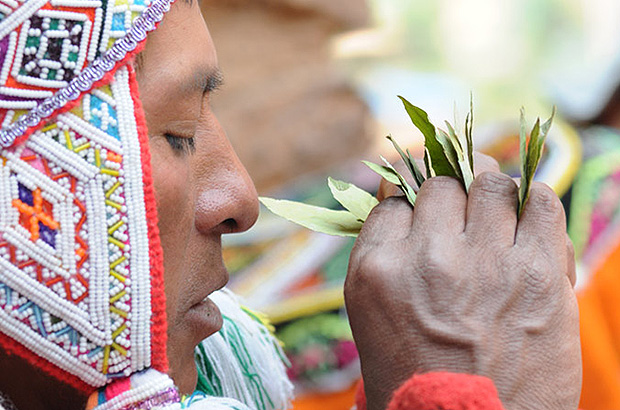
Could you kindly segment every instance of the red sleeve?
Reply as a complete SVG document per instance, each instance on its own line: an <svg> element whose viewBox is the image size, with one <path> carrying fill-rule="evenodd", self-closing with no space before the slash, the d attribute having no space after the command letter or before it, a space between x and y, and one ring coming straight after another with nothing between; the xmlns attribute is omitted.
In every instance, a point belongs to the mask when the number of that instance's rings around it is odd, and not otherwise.
<svg viewBox="0 0 620 410"><path fill-rule="evenodd" d="M473 375L442 372L415 375L405 382L394 394L387 410L438 410L442 409L467 410L504 410L493 381L485 377ZM356 398L357 410L366 410L366 401L363 392L363 386L360 382L360 387Z"/></svg>

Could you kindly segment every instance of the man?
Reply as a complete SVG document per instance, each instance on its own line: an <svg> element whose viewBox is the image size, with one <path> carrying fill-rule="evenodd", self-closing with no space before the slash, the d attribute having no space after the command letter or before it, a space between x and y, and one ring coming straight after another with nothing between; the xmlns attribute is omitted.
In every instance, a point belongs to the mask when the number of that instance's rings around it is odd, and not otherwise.
<svg viewBox="0 0 620 410"><path fill-rule="evenodd" d="M172 6L136 61L137 75L113 41L107 50L119 51L109 91L105 80L92 80L76 103L28 121L15 112L5 114L5 128L26 123L11 148L2 150L5 174L3 244L3 327L0 389L21 409L83 409L88 391L107 385L90 403L109 409L125 400L137 406L171 405L178 397L163 374L149 378L150 397L142 379L155 373L140 373L128 380L127 375L151 367L168 372L181 394L191 394L196 384L194 347L219 329L223 320L208 295L225 285L228 277L221 258L220 235L247 230L257 218L256 191L209 107L209 101L220 80L215 49L196 2L179 0ZM564 214L556 196L545 186L535 184L521 220L516 217L516 185L491 162L473 184L468 196L452 178L433 178L421 186L415 211L400 198L387 198L369 217L353 251L345 291L348 312L361 359L368 409L385 409L394 391L414 373L426 375L413 377L396 396L405 398L410 390L430 382L438 392L451 391L455 378L465 386L472 380L484 389L492 408L500 408L496 392L506 408L576 409L580 387L580 365L577 314L573 292L574 268L565 233ZM79 205L82 198L95 213L97 197L106 205L97 212L98 219L89 219L88 232L103 232L106 255L72 271L73 261L85 259ZM57 271L44 266L46 252L61 251L68 225L77 243ZM28 24L42 28L27 33L33 38L53 26L53 11L37 12ZM29 76L36 68L37 87L50 77L50 63L32 62L20 76ZM161 254L162 249L167 323L167 349L162 344ZM71 302L66 309L88 310L89 323L58 310L59 295ZM81 273L85 282L90 279L89 307L80 303L84 290L70 280ZM64 28L78 36L82 29L70 28L68 13L46 42ZM68 197L75 217L67 219L57 210ZM107 276L102 297L95 282L102 271ZM66 385L37 370L36 366L66 381ZM38 55L34 39L25 56ZM130 264L143 257L151 268ZM92 2L64 7L99 7ZM74 180L65 173L93 176ZM10 23L27 13L19 8ZM87 251L96 256L101 249L90 246ZM63 291L55 285L63 281L70 284ZM25 251L13 246L11 240L23 244ZM155 227L155 195L159 225ZM112 328L99 332L111 320ZM68 70L75 66L63 60Z"/></svg>

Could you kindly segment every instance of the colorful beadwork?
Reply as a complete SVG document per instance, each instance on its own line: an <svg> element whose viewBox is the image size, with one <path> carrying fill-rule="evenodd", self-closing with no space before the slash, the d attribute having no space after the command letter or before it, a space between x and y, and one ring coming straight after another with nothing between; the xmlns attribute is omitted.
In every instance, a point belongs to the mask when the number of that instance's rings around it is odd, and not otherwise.
<svg viewBox="0 0 620 410"><path fill-rule="evenodd" d="M0 60L2 67L0 76L0 108L10 109L0 113L2 128L0 132L0 143L4 146L10 146L18 137L28 135L30 128L35 127L89 90L108 73L119 67L155 27L169 9L173 0L5 0L14 7L0 6L0 13L11 12L0 21Z"/></svg>
<svg viewBox="0 0 620 410"><path fill-rule="evenodd" d="M148 367L165 371L165 322L162 281L163 270L145 125L132 66L128 59L169 8L171 0L0 0L0 114L2 143L9 148L0 149L0 344L64 380L84 389L100 386Z"/></svg>

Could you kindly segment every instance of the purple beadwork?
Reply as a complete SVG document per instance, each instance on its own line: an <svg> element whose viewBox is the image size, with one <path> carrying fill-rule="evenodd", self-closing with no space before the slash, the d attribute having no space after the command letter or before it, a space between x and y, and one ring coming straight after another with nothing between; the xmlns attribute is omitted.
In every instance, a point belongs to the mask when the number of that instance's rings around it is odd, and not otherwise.
<svg viewBox="0 0 620 410"><path fill-rule="evenodd" d="M145 400L138 403L133 403L128 406L123 408L122 410L145 410L154 409L161 406L172 405L170 404L178 403L180 399L178 393L175 388L168 388L159 393L156 397L151 397Z"/></svg>

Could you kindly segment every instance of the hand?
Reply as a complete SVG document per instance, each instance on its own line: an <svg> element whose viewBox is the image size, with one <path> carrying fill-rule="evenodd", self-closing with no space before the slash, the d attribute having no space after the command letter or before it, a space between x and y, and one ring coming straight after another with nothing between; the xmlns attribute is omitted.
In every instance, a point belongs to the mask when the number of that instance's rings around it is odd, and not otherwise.
<svg viewBox="0 0 620 410"><path fill-rule="evenodd" d="M345 289L346 304L354 337L360 354L367 401L369 410L385 409L392 392L415 372L448 371L483 375L493 379L506 409L577 409L581 387L581 367L577 303L572 287L574 272L572 246L567 245L564 211L556 195L546 185L535 183L521 219L517 222L517 186L510 178L497 172L488 172L477 176L467 196L455 178L439 177L425 181L419 192L414 211L403 198L388 198L375 208L365 223L352 252Z"/></svg>

